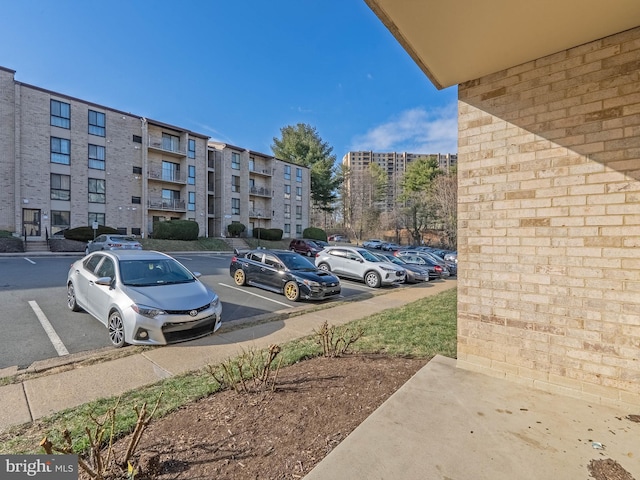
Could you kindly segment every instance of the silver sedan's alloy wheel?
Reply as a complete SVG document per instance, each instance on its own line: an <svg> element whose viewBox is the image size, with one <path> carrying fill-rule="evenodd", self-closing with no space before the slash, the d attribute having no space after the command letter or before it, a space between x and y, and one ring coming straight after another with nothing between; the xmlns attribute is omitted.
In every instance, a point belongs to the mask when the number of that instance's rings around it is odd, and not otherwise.
<svg viewBox="0 0 640 480"><path fill-rule="evenodd" d="M72 283L69 283L67 289L67 294L68 298L67 305L68 303L68 308L73 311L76 312L81 310L79 306L77 305L74 286Z"/></svg>
<svg viewBox="0 0 640 480"><path fill-rule="evenodd" d="M324 263L322 263L318 265L318 269L325 271L330 271L328 264Z"/></svg>
<svg viewBox="0 0 640 480"><path fill-rule="evenodd" d="M365 282L369 287L376 288L380 286L380 277L376 272L370 271L365 276Z"/></svg>
<svg viewBox="0 0 640 480"><path fill-rule="evenodd" d="M291 301L297 301L300 296L300 292L299 287L296 282L290 281L285 284L284 289L284 293L287 299Z"/></svg>
<svg viewBox="0 0 640 480"><path fill-rule="evenodd" d="M118 311L114 311L109 317L108 322L108 332L111 343L117 348L119 348L125 345L125 335L124 324L120 314Z"/></svg>

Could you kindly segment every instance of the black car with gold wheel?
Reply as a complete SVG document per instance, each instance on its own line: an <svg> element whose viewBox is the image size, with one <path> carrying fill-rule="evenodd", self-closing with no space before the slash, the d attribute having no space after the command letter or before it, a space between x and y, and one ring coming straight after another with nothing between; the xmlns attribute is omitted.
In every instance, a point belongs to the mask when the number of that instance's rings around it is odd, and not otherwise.
<svg viewBox="0 0 640 480"><path fill-rule="evenodd" d="M340 295L341 291L340 279L331 273L319 270L315 265L300 254L284 250L255 249L257 250L237 251L230 261L230 274L238 286L250 285L271 291L284 294L289 301L297 301L301 299L312 300L320 300L330 297Z"/></svg>

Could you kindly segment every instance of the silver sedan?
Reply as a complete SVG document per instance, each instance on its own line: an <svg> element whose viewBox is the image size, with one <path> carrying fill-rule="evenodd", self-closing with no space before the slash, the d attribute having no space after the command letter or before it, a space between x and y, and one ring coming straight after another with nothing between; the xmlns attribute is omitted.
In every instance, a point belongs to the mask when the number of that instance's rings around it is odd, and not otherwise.
<svg viewBox="0 0 640 480"><path fill-rule="evenodd" d="M213 333L220 327L222 307L218 295L198 280L200 273L193 273L169 255L152 251L113 250L94 252L72 264L67 277L67 305L73 311L84 310L107 326L110 341L116 348L128 344L161 345L192 339Z"/></svg>

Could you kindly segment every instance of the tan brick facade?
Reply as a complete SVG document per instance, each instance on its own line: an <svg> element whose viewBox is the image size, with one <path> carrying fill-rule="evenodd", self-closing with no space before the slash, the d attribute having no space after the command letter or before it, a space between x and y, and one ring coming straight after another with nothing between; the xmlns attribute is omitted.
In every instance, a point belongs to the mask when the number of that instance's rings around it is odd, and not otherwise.
<svg viewBox="0 0 640 480"><path fill-rule="evenodd" d="M458 365L545 389L604 403L628 403L640 405L640 27L521 65L459 85L459 224Z"/></svg>

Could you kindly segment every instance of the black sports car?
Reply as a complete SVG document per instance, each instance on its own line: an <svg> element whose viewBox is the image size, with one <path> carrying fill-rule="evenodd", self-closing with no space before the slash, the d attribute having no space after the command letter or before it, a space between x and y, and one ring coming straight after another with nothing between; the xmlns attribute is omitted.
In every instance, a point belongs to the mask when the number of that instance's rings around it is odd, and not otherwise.
<svg viewBox="0 0 640 480"><path fill-rule="evenodd" d="M319 300L342 293L339 278L330 273L317 269L315 265L300 254L284 250L276 250L258 249L247 251L238 252L231 258L230 273L237 286L250 285L279 293L283 293L288 300L295 301L302 299Z"/></svg>

